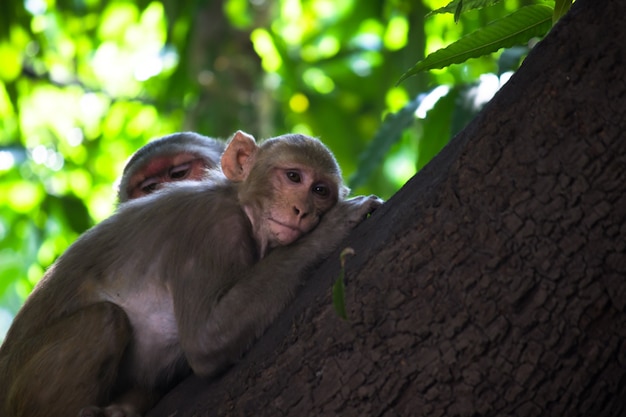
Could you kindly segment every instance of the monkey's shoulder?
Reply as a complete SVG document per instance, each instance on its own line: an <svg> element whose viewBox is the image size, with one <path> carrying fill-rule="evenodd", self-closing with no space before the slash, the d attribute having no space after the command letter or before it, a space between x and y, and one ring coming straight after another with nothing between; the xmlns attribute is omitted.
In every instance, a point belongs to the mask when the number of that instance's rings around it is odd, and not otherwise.
<svg viewBox="0 0 626 417"><path fill-rule="evenodd" d="M57 261L46 276L48 292L57 287L72 288L74 292L84 291L95 293L87 287L92 284L99 285L105 282L126 282L125 277L143 276L148 270L158 280L172 268L179 269L193 265L202 268L215 263L247 264L251 262L256 250L249 221L238 203L236 188L227 182L201 183L197 182L169 188L165 191L121 205L117 212L82 235Z"/></svg>
<svg viewBox="0 0 626 417"><path fill-rule="evenodd" d="M237 195L236 186L225 178L217 176L208 181L199 182L195 181L183 181L168 184L161 189L150 195L123 203L112 217L112 222L135 222L145 219L149 221L156 219L162 220L171 218L189 223L189 215L194 220L199 211L209 215L212 211L223 211L225 206L235 207L237 203Z"/></svg>
<svg viewBox="0 0 626 417"><path fill-rule="evenodd" d="M199 182L179 182L147 197L133 201L121 208L111 221L111 225L103 226L109 230L133 230L136 237L130 236L123 238L130 248L139 243L145 248L146 244L154 243L159 252L170 247L176 252L194 254L207 251L216 252L231 250L233 246L242 246L249 249L248 241L245 236L252 238L250 222L242 208L238 198L238 190L236 184L224 178L217 178L211 181ZM234 241L228 237L238 237Z"/></svg>
<svg viewBox="0 0 626 417"><path fill-rule="evenodd" d="M211 181L197 182L180 182L164 188L151 204L146 204L145 208L149 213L149 217L156 216L171 216L176 222L188 224L196 228L209 225L220 225L227 219L233 220L244 215L238 200L236 184L222 177L215 177Z"/></svg>

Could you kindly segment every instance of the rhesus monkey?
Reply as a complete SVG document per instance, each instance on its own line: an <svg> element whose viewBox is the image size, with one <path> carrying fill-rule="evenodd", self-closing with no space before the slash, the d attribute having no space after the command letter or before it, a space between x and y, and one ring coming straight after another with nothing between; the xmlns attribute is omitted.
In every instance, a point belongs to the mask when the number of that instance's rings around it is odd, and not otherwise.
<svg viewBox="0 0 626 417"><path fill-rule="evenodd" d="M150 142L134 153L125 166L118 190L118 199L120 203L150 194L160 187L165 183L186 180L201 180L206 174L207 169L219 167L220 159L225 147L225 142L190 132L182 132L165 136Z"/></svg>
<svg viewBox="0 0 626 417"><path fill-rule="evenodd" d="M0 415L9 417L138 416L153 406L159 398L192 371L202 377L212 377L238 358L290 301L308 269L332 252L353 227L382 203L376 196L343 199L348 191L342 182L340 170L330 151L316 139L296 134L280 136L257 145L252 137L239 131L231 139L221 159L222 171L214 170L206 181L175 183L154 194L123 203L115 214L81 236L49 269L17 315L0 350Z"/></svg>

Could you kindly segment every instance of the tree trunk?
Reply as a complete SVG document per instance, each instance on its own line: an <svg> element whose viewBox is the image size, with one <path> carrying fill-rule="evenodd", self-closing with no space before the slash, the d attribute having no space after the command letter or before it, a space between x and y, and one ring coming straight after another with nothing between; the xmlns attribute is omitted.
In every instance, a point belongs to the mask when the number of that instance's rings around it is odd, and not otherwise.
<svg viewBox="0 0 626 417"><path fill-rule="evenodd" d="M354 416L626 416L626 112L626 2L619 0L578 0L554 30L534 49L520 69L477 118L399 192L354 232L347 244L357 251L348 262L346 299L349 321L342 321L333 310L329 288L339 274L338 256L333 256L318 269L292 305L238 364L212 383L190 377L165 398L149 416L314 416L329 415Z"/></svg>

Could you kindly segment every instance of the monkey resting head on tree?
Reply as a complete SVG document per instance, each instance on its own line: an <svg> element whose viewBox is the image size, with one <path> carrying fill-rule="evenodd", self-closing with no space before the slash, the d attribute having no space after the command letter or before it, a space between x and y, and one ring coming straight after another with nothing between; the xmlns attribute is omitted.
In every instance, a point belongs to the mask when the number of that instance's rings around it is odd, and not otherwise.
<svg viewBox="0 0 626 417"><path fill-rule="evenodd" d="M120 203L150 194L165 183L186 180L201 180L206 174L207 169L219 167L220 158L225 148L224 142L192 132L179 132L151 141L132 155L125 166L118 190L118 199Z"/></svg>
<svg viewBox="0 0 626 417"><path fill-rule="evenodd" d="M296 134L280 136L257 145L251 136L238 131L229 142L221 160L222 171L213 170L207 180L172 183L154 194L126 202L113 215L81 236L48 270L17 315L0 350L0 413L1 417L138 416L153 406L159 398L192 371L202 377L214 376L237 359L266 328L292 298L308 269L330 254L357 224L382 203L376 196L343 199L349 190L343 186L340 170L330 151L316 139Z"/></svg>

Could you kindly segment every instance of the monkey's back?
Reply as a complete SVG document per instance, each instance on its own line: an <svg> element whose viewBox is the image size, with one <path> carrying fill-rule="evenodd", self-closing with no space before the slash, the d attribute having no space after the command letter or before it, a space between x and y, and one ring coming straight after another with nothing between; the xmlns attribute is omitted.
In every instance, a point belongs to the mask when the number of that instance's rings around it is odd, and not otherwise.
<svg viewBox="0 0 626 417"><path fill-rule="evenodd" d="M18 313L0 350L0 373L12 360L11 369L19 369L12 346L19 346L45 328L87 306L104 301L109 301L122 307L127 314L133 328L143 330L135 335L138 352L143 351L142 346L159 343L169 350L179 335L174 316L170 287L172 280L186 280L185 271L200 268L208 270L234 268L220 265L224 257L208 256L217 246L229 252L231 247L245 255L241 260L244 265L253 262L255 249L251 241L226 242L231 235L227 225L246 229L245 233L250 234L250 225L237 203L236 188L227 181L216 180L204 183L177 183L148 197L128 202L110 217L81 235L48 270ZM207 294L215 294L211 279L207 276ZM224 236L225 242L216 242L213 236ZM230 213L221 218L219 213Z"/></svg>

